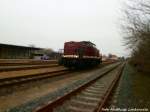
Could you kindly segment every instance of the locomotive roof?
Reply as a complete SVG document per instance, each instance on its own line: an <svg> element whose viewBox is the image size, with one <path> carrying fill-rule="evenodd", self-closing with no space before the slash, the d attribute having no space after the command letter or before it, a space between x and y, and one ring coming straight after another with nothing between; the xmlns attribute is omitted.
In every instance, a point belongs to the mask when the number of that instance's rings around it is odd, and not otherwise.
<svg viewBox="0 0 150 112"><path fill-rule="evenodd" d="M89 41L81 41L82 43L89 44L95 46L97 46L95 44Z"/></svg>
<svg viewBox="0 0 150 112"><path fill-rule="evenodd" d="M95 44L89 41L80 41L80 43L81 43L92 46L97 46ZM74 41L69 41L72 43L77 43Z"/></svg>

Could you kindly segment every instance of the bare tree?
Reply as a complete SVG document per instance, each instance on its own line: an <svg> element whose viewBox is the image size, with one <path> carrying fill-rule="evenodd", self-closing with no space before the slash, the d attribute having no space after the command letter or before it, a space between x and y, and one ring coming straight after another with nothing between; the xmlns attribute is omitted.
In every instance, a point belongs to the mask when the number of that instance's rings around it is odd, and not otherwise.
<svg viewBox="0 0 150 112"><path fill-rule="evenodd" d="M132 48L132 62L133 62L139 67L137 68L143 71L147 71L150 72L149 70L150 66L150 30L150 1L146 0L145 1L139 0L133 1L133 0L125 4L125 10L124 8L125 18L126 24L124 24L122 25L122 29L123 29L126 36L124 37L125 43L131 50Z"/></svg>

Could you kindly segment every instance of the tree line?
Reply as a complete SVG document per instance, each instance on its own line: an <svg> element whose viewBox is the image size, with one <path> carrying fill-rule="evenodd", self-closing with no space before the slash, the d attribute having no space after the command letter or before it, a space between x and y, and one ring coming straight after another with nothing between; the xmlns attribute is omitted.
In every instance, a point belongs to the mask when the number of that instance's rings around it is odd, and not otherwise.
<svg viewBox="0 0 150 112"><path fill-rule="evenodd" d="M127 2L126 2L124 6L125 6L123 10L125 15L124 16L124 21L122 24L122 31L123 31L125 35L124 36L124 41L126 46L131 49L131 57L130 62L140 71L146 72L150 72L150 1L148 0L131 0Z"/></svg>

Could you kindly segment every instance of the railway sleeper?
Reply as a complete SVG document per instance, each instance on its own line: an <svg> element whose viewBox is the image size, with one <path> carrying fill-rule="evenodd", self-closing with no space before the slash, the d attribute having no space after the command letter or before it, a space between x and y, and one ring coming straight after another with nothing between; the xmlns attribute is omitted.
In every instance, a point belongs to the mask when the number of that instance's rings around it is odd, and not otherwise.
<svg viewBox="0 0 150 112"><path fill-rule="evenodd" d="M87 105L89 107L96 107L97 105L97 103L96 102L92 102L88 101L88 102L82 100L74 99L73 99L69 102L73 103L77 103L83 105Z"/></svg>
<svg viewBox="0 0 150 112"><path fill-rule="evenodd" d="M73 107L75 106L71 107L73 106L69 107L68 108L69 111L67 112L92 112L94 110L91 108L83 108Z"/></svg>
<svg viewBox="0 0 150 112"><path fill-rule="evenodd" d="M106 88L96 88L92 86L88 88L88 90L97 91L99 91L104 89Z"/></svg>
<svg viewBox="0 0 150 112"><path fill-rule="evenodd" d="M91 108L89 109L94 108L97 106L97 103L86 102L79 100L72 100L71 99L70 104L67 108L69 107L73 107L84 108L89 108L87 109Z"/></svg>
<svg viewBox="0 0 150 112"><path fill-rule="evenodd" d="M83 93L80 94L82 98L83 95L84 97L93 98L101 98L102 96L102 94L97 95L93 94L95 95L89 94L81 94ZM80 99L79 97L78 99Z"/></svg>
<svg viewBox="0 0 150 112"><path fill-rule="evenodd" d="M75 99L82 100L88 102L94 102L92 103L97 102L99 101L98 97L95 97L91 96L91 97L83 95L79 95L75 97ZM100 97L99 96L99 98L100 98Z"/></svg>
<svg viewBox="0 0 150 112"><path fill-rule="evenodd" d="M96 94L87 92L83 92L80 94L87 96L92 96L99 97L103 95L100 93Z"/></svg>
<svg viewBox="0 0 150 112"><path fill-rule="evenodd" d="M99 91L97 90L89 89L85 89L85 92L93 93L98 94L100 93L100 89ZM101 92L104 93L104 91Z"/></svg>
<svg viewBox="0 0 150 112"><path fill-rule="evenodd" d="M94 88L104 88L104 85L97 85L95 84L91 86Z"/></svg>

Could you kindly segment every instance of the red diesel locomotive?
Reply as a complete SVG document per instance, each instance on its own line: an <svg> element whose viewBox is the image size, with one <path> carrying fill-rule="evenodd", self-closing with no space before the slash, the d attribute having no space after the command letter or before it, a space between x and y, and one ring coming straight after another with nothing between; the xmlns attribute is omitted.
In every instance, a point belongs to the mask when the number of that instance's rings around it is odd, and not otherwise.
<svg viewBox="0 0 150 112"><path fill-rule="evenodd" d="M67 67L75 67L79 68L83 67L92 66L100 64L102 60L102 56L100 55L99 51L93 43L89 41L83 41L77 42L71 41L69 42L65 42L64 47L64 53L61 58L59 62L63 65Z"/></svg>

